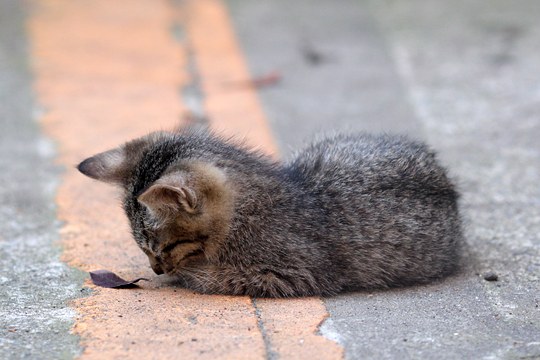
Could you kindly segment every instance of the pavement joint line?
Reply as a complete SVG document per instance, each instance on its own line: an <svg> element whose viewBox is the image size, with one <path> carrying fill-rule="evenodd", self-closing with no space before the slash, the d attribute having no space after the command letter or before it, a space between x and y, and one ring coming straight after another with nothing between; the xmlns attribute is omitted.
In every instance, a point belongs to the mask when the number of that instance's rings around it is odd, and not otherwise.
<svg viewBox="0 0 540 360"><path fill-rule="evenodd" d="M267 360L275 360L279 358L278 353L274 350L263 320L261 314L261 310L257 307L257 298L252 298L252 303L255 310L255 315L257 319L257 324L260 332L261 332L265 346L266 353L265 356Z"/></svg>
<svg viewBox="0 0 540 360"><path fill-rule="evenodd" d="M279 151L255 89L250 87L241 90L228 88L224 85L251 79L243 53L237 40L227 9L222 0L189 0L182 3L184 11L190 15L186 22L186 33L193 48L201 81L201 86L205 96L205 108L211 127L227 136L245 136L246 143L277 159ZM321 298L300 298L298 299L257 299L254 304L258 322L263 325L261 331L268 357L275 356L286 358L317 358L334 359L343 357L343 348L336 343L319 335L318 326L329 315ZM200 25L212 23L211 27Z"/></svg>
<svg viewBox="0 0 540 360"><path fill-rule="evenodd" d="M202 89L201 84L200 74L196 65L194 50L192 45L189 40L189 36L187 36L185 26L182 20L182 14L177 14L174 19L170 30L174 38L185 50L186 61L185 70L188 74L189 80L180 87L180 96L187 110L183 117L187 125L201 125L208 126L209 122L205 112L204 103L205 99L205 95ZM173 10L179 9L179 1L173 1Z"/></svg>

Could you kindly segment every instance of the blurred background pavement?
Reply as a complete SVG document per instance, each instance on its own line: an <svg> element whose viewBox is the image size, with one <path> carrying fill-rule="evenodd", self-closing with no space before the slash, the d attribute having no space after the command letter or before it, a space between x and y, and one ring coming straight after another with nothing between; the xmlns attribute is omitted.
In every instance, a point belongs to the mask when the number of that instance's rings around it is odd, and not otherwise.
<svg viewBox="0 0 540 360"><path fill-rule="evenodd" d="M0 197L0 359L85 358L138 358L145 347L158 358L305 358L312 348L323 358L374 359L432 358L437 359L540 359L540 81L540 2L533 0L436 0L339 0L256 1L238 0L194 0L102 2L27 1L0 0ZM339 131L401 132L425 141L435 149L460 186L468 247L462 272L437 284L380 292L361 292L296 302L196 296L186 291L176 295L163 284L151 285L165 306L170 295L178 302L162 318L155 314L155 337L137 332L137 323L125 334L113 328L104 336L93 329L106 326L107 302L120 304L119 293L92 289L83 272L98 264L119 268L132 275L148 264L128 250L126 263L92 259L92 244L83 245L84 216L67 222L57 215L70 200L59 201L58 190L76 203L77 190L67 187L71 164L93 146L112 143L111 132L120 139L164 126L151 116L162 113L148 109L139 120L120 122L106 131L88 120L93 108L80 105L79 99L100 92L121 110L133 106L134 118L142 101L154 109L168 108L171 124L191 113L192 121L204 121L249 138L266 139L263 148L285 158L316 134ZM231 79L219 74L236 68L242 76L245 63L252 79L232 77L232 81L245 81L251 88L236 97L214 90ZM78 32L76 26L59 35L44 31L56 23L77 24L70 12L76 7L89 10L80 12L81 23L95 23L99 33ZM72 121L86 124L87 130L81 133L81 153L62 135ZM94 55L106 59L109 55L127 66L96 73L92 63ZM243 127L224 114L243 114L256 125ZM70 69L79 65L85 75L84 59L88 59L88 77L69 77ZM250 334L236 333L239 320L228 315L236 310ZM216 40L216 47L198 45L199 33ZM127 302L114 309L129 318L133 303ZM123 23L145 31L107 31L122 28ZM145 291L133 293L133 302L145 301ZM172 98L158 94L158 85L171 90ZM63 90L43 92L42 82ZM122 97L117 100L105 92L112 87ZM70 257L77 245L86 257ZM95 221L107 223L108 214L99 213ZM78 64L55 60L61 53ZM168 38L153 47L153 35ZM122 54L122 38L133 40ZM185 310L190 298L196 304L189 314ZM82 116L61 120L71 111ZM283 318L278 315L294 308L295 313ZM113 111L103 104L98 114ZM204 21L212 16L221 19L219 23ZM197 305L208 310L198 317ZM313 320L315 331L302 323ZM128 92L141 85L141 93ZM170 319L184 319L173 326ZM131 81L115 88L125 78ZM130 236L122 227L123 239ZM93 40L91 51L84 47Z"/></svg>

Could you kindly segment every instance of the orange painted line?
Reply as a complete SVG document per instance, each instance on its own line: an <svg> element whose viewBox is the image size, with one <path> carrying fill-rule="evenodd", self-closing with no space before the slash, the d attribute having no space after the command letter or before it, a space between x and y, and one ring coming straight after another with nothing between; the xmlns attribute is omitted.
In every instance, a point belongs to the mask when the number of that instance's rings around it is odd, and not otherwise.
<svg viewBox="0 0 540 360"><path fill-rule="evenodd" d="M188 0L184 8L185 21L189 38L194 51L205 99L205 108L214 129L225 135L243 139L249 144L271 154L277 155L278 149L275 143L269 126L255 91L247 87L240 87L233 84L246 83L251 79L241 51L237 42L225 6L218 0Z"/></svg>
<svg viewBox="0 0 540 360"><path fill-rule="evenodd" d="M58 142L59 161L66 169L57 197L59 218L65 223L61 233L65 261L83 270L104 268L112 270L127 278L142 276L153 278L153 282L137 290L123 291L95 288L93 294L74 303L79 315L74 331L81 336L84 347L83 358L235 358L264 358L266 351L255 311L249 298L199 295L163 284L148 268L147 261L130 236L126 219L118 204L116 191L101 184L90 182L71 167L82 159L153 130L174 128L185 110L179 98L179 88L191 80L186 72L186 50L172 39L170 30L177 14L166 0L131 0L79 2L38 0L34 3L29 25L38 99L46 111L42 121L45 131ZM182 7L190 39L194 48L206 98L205 106L215 128L226 134L245 137L248 142L275 155L277 150L255 92L249 89L231 89L227 84L249 80L249 75L237 44L223 4L218 1L190 0ZM322 354L328 359L342 357L342 349L316 334L317 326L327 315L320 298L291 300L258 300L259 319L274 351L283 358L302 358Z"/></svg>
<svg viewBox="0 0 540 360"><path fill-rule="evenodd" d="M251 301L248 297L206 296L170 287L148 269L147 260L131 238L126 219L120 208L117 192L105 185L89 181L73 169L73 165L86 157L153 130L174 128L184 109L179 98L179 88L190 80L182 69L186 68L185 49L174 41L170 32L175 13L167 0L105 0L83 1L59 0L54 1L36 0L32 5L29 29L38 100L46 112L42 119L43 128L58 143L59 163L66 167L57 196L58 216L64 223L61 235L65 261L83 270L109 269L127 278L143 276L154 280L135 290L114 290L93 287L92 295L73 302L79 315L73 331L81 336L85 359L222 359L263 358L265 353L263 340Z"/></svg>
<svg viewBox="0 0 540 360"><path fill-rule="evenodd" d="M187 0L185 8L187 32L194 52L205 96L205 108L212 125L216 129L229 135L244 137L249 144L277 157L277 148L255 90L248 87L237 89L226 86L232 83L245 82L250 79L250 75L236 39L225 7L220 0ZM295 359L343 359L343 349L337 344L317 334L319 325L328 315L321 298L305 298L303 299L257 299L257 305L262 323L272 351L282 358Z"/></svg>

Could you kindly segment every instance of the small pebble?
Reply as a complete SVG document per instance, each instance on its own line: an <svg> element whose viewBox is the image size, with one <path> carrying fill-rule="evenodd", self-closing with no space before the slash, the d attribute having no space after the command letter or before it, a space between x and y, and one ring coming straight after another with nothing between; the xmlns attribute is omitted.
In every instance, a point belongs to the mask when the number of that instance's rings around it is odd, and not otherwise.
<svg viewBox="0 0 540 360"><path fill-rule="evenodd" d="M498 275L496 273L492 272L488 272L484 274L484 279L487 281L498 281Z"/></svg>

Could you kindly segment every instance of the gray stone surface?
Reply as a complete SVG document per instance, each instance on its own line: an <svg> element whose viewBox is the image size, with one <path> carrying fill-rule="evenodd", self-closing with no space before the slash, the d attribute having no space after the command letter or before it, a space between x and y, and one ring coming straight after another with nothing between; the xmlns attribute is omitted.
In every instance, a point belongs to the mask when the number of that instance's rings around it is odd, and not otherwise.
<svg viewBox="0 0 540 360"><path fill-rule="evenodd" d="M346 294L325 300L331 316L321 327L322 334L344 345L347 358L485 358L540 358L540 80L540 1L462 0L449 2L441 0L377 1L330 0L266 1L228 0L234 23L254 76L277 70L284 77L279 85L260 89L262 101L284 155L318 132L340 130L399 131L423 138L435 147L458 180L463 193L462 210L467 223L468 254L462 272L438 284L389 291ZM61 169L53 167L54 145L40 135L33 116L37 108L32 97L21 1L0 0L0 281L0 359L52 359L76 357L80 350L77 338L68 332L75 315L65 303L80 294L82 275L58 261L58 224L55 219L54 194ZM497 273L500 281L488 282L482 278L488 270Z"/></svg>
<svg viewBox="0 0 540 360"><path fill-rule="evenodd" d="M284 154L297 147L317 130L360 129L408 132L427 141L439 151L442 161L449 166L463 193L462 206L469 246L462 273L437 284L382 292L347 294L325 300L331 316L321 327L321 333L344 344L347 358L418 358L459 359L540 358L540 83L537 75L540 69L540 2L529 0L518 1L486 0L434 1L430 0L394 1L262 1L229 1L238 34L254 75L277 69L285 76L281 85L259 91ZM300 48L304 40L329 60L315 65L304 59ZM500 281L488 282L482 278L488 270L497 273Z"/></svg>
<svg viewBox="0 0 540 360"><path fill-rule="evenodd" d="M284 0L260 1L228 0L229 6L242 47L247 56L253 77L276 71L283 77L280 85L260 89L265 110L283 155L287 156L298 144L311 138L314 134L339 130L361 130L380 131L390 129L423 137L421 127L403 93L402 84L385 46L385 39L377 29L366 5L353 0L330 1L326 0L300 0L292 2Z"/></svg>
<svg viewBox="0 0 540 360"><path fill-rule="evenodd" d="M72 358L80 352L77 338L69 333L75 314L67 305L68 300L80 295L82 276L59 261L59 249L57 245L59 225L55 219L54 194L60 169L54 167L54 144L39 134L34 117L36 106L31 94L31 84L25 36L23 2L8 0L0 0L0 200L0 359L53 359Z"/></svg>

